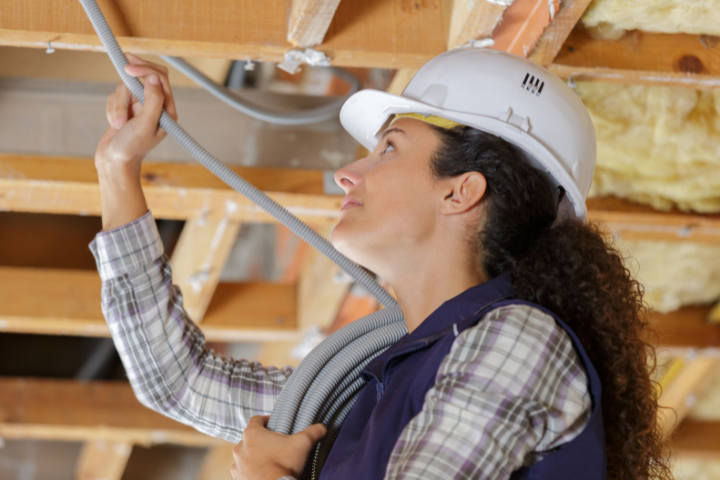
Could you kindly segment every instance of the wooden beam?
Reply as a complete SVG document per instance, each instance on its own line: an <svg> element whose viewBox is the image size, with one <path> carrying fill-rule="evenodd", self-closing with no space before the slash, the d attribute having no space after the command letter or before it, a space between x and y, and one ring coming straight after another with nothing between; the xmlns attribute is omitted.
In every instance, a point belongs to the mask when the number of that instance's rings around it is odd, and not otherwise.
<svg viewBox="0 0 720 480"><path fill-rule="evenodd" d="M699 214L682 212L676 209L666 212L661 212L650 207L614 197L604 197L587 199L588 218L593 221L599 221L605 223L612 234L631 240L685 241L716 244L720 243L720 214Z"/></svg>
<svg viewBox="0 0 720 480"><path fill-rule="evenodd" d="M710 348L720 347L720 325L716 325L707 323L707 317L710 306L687 306L675 311L665 314L654 312L649 313L649 319L652 325L657 331L659 344L665 347L677 347Z"/></svg>
<svg viewBox="0 0 720 480"><path fill-rule="evenodd" d="M197 323L201 322L209 305L218 284L223 269L241 226L241 222L227 218L212 220L194 218L187 220L173 253L172 261L173 273L173 282L179 286L183 294L184 307L189 316Z"/></svg>
<svg viewBox="0 0 720 480"><path fill-rule="evenodd" d="M225 0L211 3L192 1L179 4L173 0L160 0L151 4L129 0L99 0L99 4L122 48L131 52L182 56L239 59L249 58L275 62L282 61L290 46L287 41L287 0ZM331 56L333 65L392 68L418 68L429 59L446 50L443 15L439 2L427 1L388 0L380 2L340 2L323 42L318 48ZM101 50L100 43L77 0L0 0L0 44L32 47L45 49L49 40L55 49Z"/></svg>
<svg viewBox="0 0 720 480"><path fill-rule="evenodd" d="M227 442L208 436L144 407L136 398L129 384L122 382L80 382L72 380L61 380L0 377L0 438L92 442L108 442L149 446L161 443L168 443L195 446L223 445Z"/></svg>
<svg viewBox="0 0 720 480"><path fill-rule="evenodd" d="M301 48L314 47L322 42L338 7L340 0L292 0L288 25L287 41L291 43L294 47Z"/></svg>
<svg viewBox="0 0 720 480"><path fill-rule="evenodd" d="M18 155L0 155L0 210L91 215L100 215L100 196L93 162L88 159ZM221 220L225 218L236 221L271 222L272 218L242 196L234 192L200 165L188 163L144 162L143 167L143 186L150 208L156 218ZM661 212L648 207L613 197L588 199L589 219L606 222L612 233L631 239L666 240L720 243L720 214L694 214L677 211ZM308 170L232 167L235 171L312 225L329 226L337 223L342 197L337 195L324 195L321 171Z"/></svg>
<svg viewBox="0 0 720 480"><path fill-rule="evenodd" d="M97 215L101 214L100 195L94 163L89 159L0 154L0 210L13 211ZM202 218L207 220L227 218L234 221L275 222L272 218L244 197L232 190L203 167L193 163L144 162L142 172L143 188L150 208L156 218L179 219ZM316 225L337 223L342 197L324 195L321 171L290 169L231 167L234 171L304 220Z"/></svg>
<svg viewBox="0 0 720 480"><path fill-rule="evenodd" d="M447 40L447 48L452 49L467 44L470 40L487 38L491 36L503 13L507 7L500 2L492 3L485 0L443 0L442 4L446 22Z"/></svg>
<svg viewBox="0 0 720 480"><path fill-rule="evenodd" d="M677 72L665 72L611 68L579 67L552 63L548 69L563 80L603 82L626 84L634 84L652 86L664 86L688 88L702 90L713 90L720 89L720 76L712 75L693 75Z"/></svg>
<svg viewBox="0 0 720 480"><path fill-rule="evenodd" d="M672 437L670 446L679 458L692 458L702 460L711 460L716 461L720 460L720 421L702 421L687 419L677 427Z"/></svg>
<svg viewBox="0 0 720 480"><path fill-rule="evenodd" d="M313 249L307 253L300 275L297 288L297 323L299 329L304 330L314 327L319 327L323 330L327 330L331 325L337 314L343 301L349 290L351 284L347 282L338 282L336 277L342 274L342 270L334 263L319 252ZM326 238L330 237L331 228L325 227L317 233Z"/></svg>
<svg viewBox="0 0 720 480"><path fill-rule="evenodd" d="M504 13L502 21L493 32L494 45L488 48L510 52L523 57L527 57L531 53L537 42L552 20L559 7L559 0L514 0Z"/></svg>
<svg viewBox="0 0 720 480"><path fill-rule="evenodd" d="M629 32L619 40L606 40L593 38L585 28L579 25L571 33L549 69L562 78L571 77L576 80L604 81L620 83L634 83L650 85L669 85L705 89L720 89L720 41L715 37L685 34L666 34L635 31Z"/></svg>
<svg viewBox="0 0 720 480"><path fill-rule="evenodd" d="M75 480L121 480L124 471L132 449L132 445L127 443L120 442L88 441L84 445L77 463L75 475Z"/></svg>
<svg viewBox="0 0 720 480"><path fill-rule="evenodd" d="M663 432L666 437L670 435L674 428L683 421L697 401L697 397L704 393L711 381L717 377L720 372L720 359L708 356L698 356L687 361L675 378L663 392L658 401L661 408L658 412L658 418L662 425Z"/></svg>
<svg viewBox="0 0 720 480"><path fill-rule="evenodd" d="M708 314L708 320L710 323L714 323L716 324L720 323L720 301L718 301Z"/></svg>
<svg viewBox="0 0 720 480"><path fill-rule="evenodd" d="M325 332L329 329L336 317L351 285L350 283L337 283L336 276L341 273L340 268L318 251L312 249L306 254L298 281L297 290L297 323L299 332L303 335L316 335L320 332ZM259 357L260 362L265 365L283 366L288 365L297 365L301 359L293 356L292 351L298 342L266 342L262 347ZM317 232L329 239L331 228L324 227Z"/></svg>
<svg viewBox="0 0 720 480"><path fill-rule="evenodd" d="M396 72L388 87L386 91L389 93L396 95L401 95L403 91L417 72L417 70L411 69L401 69Z"/></svg>
<svg viewBox="0 0 720 480"><path fill-rule="evenodd" d="M345 298L333 323L328 333L332 333L360 318L368 315L378 310L379 306L378 302L371 296L366 294L360 295L356 294L353 288Z"/></svg>
<svg viewBox="0 0 720 480"><path fill-rule="evenodd" d="M211 8L199 8L195 1L179 5L172 0L161 0L152 3L152 8L145 3L132 0L100 0L100 4L123 49L137 53L236 59L253 59L281 62L290 45L286 41L288 11L285 0L252 1L244 0L214 2ZM716 61L720 44L713 36L632 32L617 41L594 40L579 26L572 33L550 69L562 77L629 83L664 84L703 88L720 88L720 63ZM403 69L415 69L447 49L447 20L440 2L428 1L389 0L384 2L340 2L323 42L317 48L331 56L333 65ZM101 50L100 44L77 0L0 0L0 45L23 46L45 49L49 40L55 49Z"/></svg>
<svg viewBox="0 0 720 480"><path fill-rule="evenodd" d="M95 271L84 271L36 269L0 267L0 331L9 332L109 337L110 333L101 311L100 280ZM262 283L220 283L209 306L202 327L208 341L238 341L293 340L298 338L295 316L295 289L293 285Z"/></svg>
<svg viewBox="0 0 720 480"><path fill-rule="evenodd" d="M555 58L565 42L585 11L591 0L564 0L560 4L559 10L554 20L544 32L536 44L531 54L528 58L532 61L540 65L545 66L549 65Z"/></svg>
<svg viewBox="0 0 720 480"><path fill-rule="evenodd" d="M118 84L120 79L108 56L101 52L95 52L57 49L51 56L39 49L27 48L0 47L0 77L21 78L42 78ZM187 58L186 60L216 82L225 84L232 61L223 59ZM151 55L140 56L149 61L166 66L169 70L168 77L173 88L186 87L201 88L198 84L168 64L159 57Z"/></svg>

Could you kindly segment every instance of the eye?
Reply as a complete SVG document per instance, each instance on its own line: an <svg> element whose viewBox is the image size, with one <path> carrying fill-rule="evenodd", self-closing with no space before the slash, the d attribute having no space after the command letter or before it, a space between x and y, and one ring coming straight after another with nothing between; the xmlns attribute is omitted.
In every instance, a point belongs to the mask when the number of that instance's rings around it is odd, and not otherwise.
<svg viewBox="0 0 720 480"><path fill-rule="evenodd" d="M383 153L387 153L391 148L393 152L395 149L395 148L393 144L388 142L388 144L386 148L383 152Z"/></svg>

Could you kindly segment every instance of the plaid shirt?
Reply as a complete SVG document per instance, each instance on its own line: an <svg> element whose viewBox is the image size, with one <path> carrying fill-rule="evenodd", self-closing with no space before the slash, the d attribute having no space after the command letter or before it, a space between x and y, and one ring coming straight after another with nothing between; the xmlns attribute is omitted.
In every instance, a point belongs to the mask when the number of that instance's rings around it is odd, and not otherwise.
<svg viewBox="0 0 720 480"><path fill-rule="evenodd" d="M573 439L586 425L592 410L586 373L568 335L545 313L527 306L507 306L488 313L481 322L459 334L438 370L434 387L426 393L423 410L406 425L391 454L385 478L453 479L458 478L507 479L516 468L534 463L559 446ZM152 216L149 212L137 221L98 235L89 247L95 256L102 281L102 307L118 351L139 401L148 407L210 435L239 443L250 416L270 414L275 402L294 368L288 366L279 368L248 360L225 358L206 348L203 334L184 312L181 292L172 283L172 273Z"/></svg>

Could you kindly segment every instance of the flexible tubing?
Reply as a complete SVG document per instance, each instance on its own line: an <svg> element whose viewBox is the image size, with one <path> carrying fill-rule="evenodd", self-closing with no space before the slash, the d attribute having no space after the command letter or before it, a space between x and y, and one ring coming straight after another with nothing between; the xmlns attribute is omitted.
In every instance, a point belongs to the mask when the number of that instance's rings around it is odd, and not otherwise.
<svg viewBox="0 0 720 480"><path fill-rule="evenodd" d="M282 390L268 424L268 428L274 431L285 433L289 433L300 427L305 428L311 424L294 424L296 416L300 409L303 398L315 378L335 355L343 356L345 347L358 338L374 330L397 322L401 328L405 328L401 309L396 304L355 321L339 330L327 338L308 354L291 376L287 386Z"/></svg>
<svg viewBox="0 0 720 480"><path fill-rule="evenodd" d="M160 126L200 163L228 185L255 203L305 241L329 258L349 274L382 304L387 306L395 304L395 300L375 280L371 275L339 252L325 239L291 213L285 208L239 176L202 147L163 110L160 119ZM79 0L86 12L93 26L123 82L140 102L144 102L143 87L139 80L127 74L123 69L128 63L102 13L94 0Z"/></svg>
<svg viewBox="0 0 720 480"><path fill-rule="evenodd" d="M406 332L402 325L393 323L384 327L377 329L355 341L343 349L343 355L337 355L333 357L316 377L304 396L297 414L294 428L292 433L296 433L304 429L303 425L310 425L314 422L325 401L332 393L334 388L340 383L352 372L357 376L361 372L355 368L369 357L374 357L381 351L398 341Z"/></svg>
<svg viewBox="0 0 720 480"><path fill-rule="evenodd" d="M320 419L320 423L327 424L337 412L337 408L360 388L365 385L365 380L359 374L373 358L369 358L364 361L339 384L327 398L326 402L322 406L316 417ZM378 352L379 356L390 347L385 347Z"/></svg>
<svg viewBox="0 0 720 480"><path fill-rule="evenodd" d="M160 55L162 59L202 87L211 94L231 107L259 120L280 125L296 126L317 123L338 117L341 108L347 98L354 93L359 90L359 82L356 77L344 70L338 68L330 67L336 75L342 78L350 84L350 90L348 94L325 105L300 111L278 112L269 110L258 105L254 105L234 93L230 90L218 84L184 60L177 57Z"/></svg>

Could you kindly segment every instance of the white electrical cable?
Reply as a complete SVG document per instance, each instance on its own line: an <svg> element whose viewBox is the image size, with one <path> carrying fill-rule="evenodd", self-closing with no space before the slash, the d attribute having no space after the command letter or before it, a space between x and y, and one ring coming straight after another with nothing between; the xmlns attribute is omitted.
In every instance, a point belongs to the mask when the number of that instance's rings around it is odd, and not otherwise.
<svg viewBox="0 0 720 480"><path fill-rule="evenodd" d="M163 110L159 125L198 161L231 187L251 200L304 240L329 258L349 274L387 308L362 318L342 328L327 338L311 351L289 378L276 403L268 425L271 430L287 434L298 432L317 422L324 422L328 428L328 433L315 450L311 460L307 463L303 478L317 478L343 422L350 411L360 390L364 384L359 374L364 366L407 333L401 310L393 298L363 269L337 251L330 243L276 202L243 179L204 149ZM79 0L123 82L139 101L144 102L143 87L139 80L127 74L123 69L128 63L95 0Z"/></svg>

